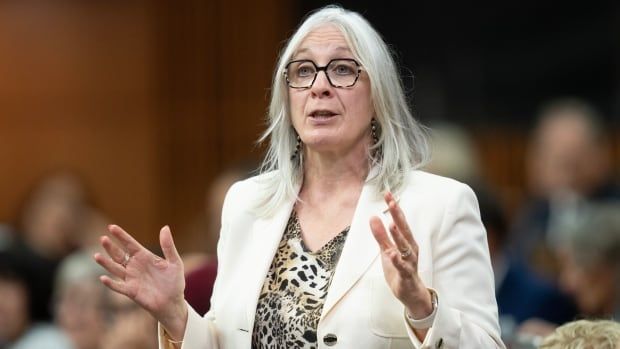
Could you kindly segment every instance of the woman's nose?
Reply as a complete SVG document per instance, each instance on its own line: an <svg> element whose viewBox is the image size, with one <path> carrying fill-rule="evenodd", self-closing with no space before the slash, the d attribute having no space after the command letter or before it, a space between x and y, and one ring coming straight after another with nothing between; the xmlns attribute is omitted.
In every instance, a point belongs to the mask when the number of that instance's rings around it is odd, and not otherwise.
<svg viewBox="0 0 620 349"><path fill-rule="evenodd" d="M311 88L312 94L321 97L326 96L330 96L332 93L332 87L325 71L319 71L313 84Z"/></svg>

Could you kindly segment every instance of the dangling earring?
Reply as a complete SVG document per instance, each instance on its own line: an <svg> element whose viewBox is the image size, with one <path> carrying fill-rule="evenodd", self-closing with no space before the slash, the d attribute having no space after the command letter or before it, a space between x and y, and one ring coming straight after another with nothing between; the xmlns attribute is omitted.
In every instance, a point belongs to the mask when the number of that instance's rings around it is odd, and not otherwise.
<svg viewBox="0 0 620 349"><path fill-rule="evenodd" d="M297 134L295 149L291 157L291 161L297 161L299 158L299 154L301 146L301 138Z"/></svg>
<svg viewBox="0 0 620 349"><path fill-rule="evenodd" d="M373 145L376 145L378 142L379 141L377 133L377 122L375 118L372 118L371 121L371 134L373 141Z"/></svg>

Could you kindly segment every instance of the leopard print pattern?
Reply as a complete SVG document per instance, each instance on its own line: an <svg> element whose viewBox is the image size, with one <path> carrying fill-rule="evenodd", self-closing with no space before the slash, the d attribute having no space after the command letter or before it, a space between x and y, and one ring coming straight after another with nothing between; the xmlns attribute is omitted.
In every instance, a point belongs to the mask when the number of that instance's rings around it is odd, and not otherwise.
<svg viewBox="0 0 620 349"><path fill-rule="evenodd" d="M313 253L304 246L301 236L301 230L297 214L293 210L260 294L258 301L252 338L252 349L317 348L317 330L318 324L334 270L339 259L349 228L344 230L317 251Z"/></svg>

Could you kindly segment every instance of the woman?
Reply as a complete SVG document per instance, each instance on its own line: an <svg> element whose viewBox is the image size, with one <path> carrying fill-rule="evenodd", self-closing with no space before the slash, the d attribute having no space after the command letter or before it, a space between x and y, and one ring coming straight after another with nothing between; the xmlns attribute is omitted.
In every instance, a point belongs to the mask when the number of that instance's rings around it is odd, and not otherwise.
<svg viewBox="0 0 620 349"><path fill-rule="evenodd" d="M422 131L410 114L393 59L378 33L359 15L331 5L309 16L293 35L281 56L274 76L267 131L262 139L271 139L262 175L232 185L223 206L221 236L218 245L218 275L209 312L202 319L183 300L183 267L167 227L162 228L160 240L165 260L152 255L118 226L109 227L118 244L104 236L101 241L109 256L96 255L95 259L117 278L101 277L105 285L131 298L153 314L160 324L160 346L191 348L304 348L334 346L345 348L501 348L487 243L472 190L461 183L413 170L425 161L427 151Z"/></svg>

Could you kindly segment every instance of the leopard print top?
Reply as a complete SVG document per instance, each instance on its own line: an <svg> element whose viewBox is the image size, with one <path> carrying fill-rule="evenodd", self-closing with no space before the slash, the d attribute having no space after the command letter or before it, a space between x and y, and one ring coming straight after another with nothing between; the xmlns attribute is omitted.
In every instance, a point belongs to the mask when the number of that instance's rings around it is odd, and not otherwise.
<svg viewBox="0 0 620 349"><path fill-rule="evenodd" d="M296 214L293 210L260 294L255 315L255 322L252 338L252 348L256 349L295 348L317 348L317 331L318 323L334 270L339 259L349 228L344 230L317 251L313 253L304 246L301 236L301 228Z"/></svg>

